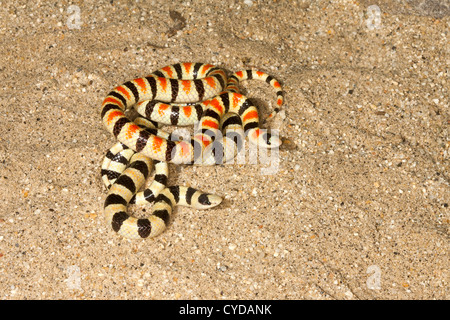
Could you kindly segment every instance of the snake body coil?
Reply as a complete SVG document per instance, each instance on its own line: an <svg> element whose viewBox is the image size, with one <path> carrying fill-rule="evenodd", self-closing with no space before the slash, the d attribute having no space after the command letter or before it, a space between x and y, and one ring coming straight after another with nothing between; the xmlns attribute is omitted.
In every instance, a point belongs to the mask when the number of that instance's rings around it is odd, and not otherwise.
<svg viewBox="0 0 450 320"><path fill-rule="evenodd" d="M266 82L275 89L277 96L277 106L268 118L273 117L280 109L283 102L283 94L279 82L266 73L250 70L236 72L228 78L224 70L209 64L195 63L179 63L159 69L148 76L129 81L113 89L103 101L101 114L103 123L119 142L108 151L102 165L102 180L109 189L104 205L106 218L113 230L127 238L136 239L156 236L166 229L175 205L188 206L198 209L207 209L218 205L223 200L218 196L208 194L189 187L175 186L167 187L168 173L168 163L212 165L229 161L239 152L246 134L252 143L268 148L278 147L281 143L278 137L260 128L258 110L247 97L239 93L238 86L240 81L250 79L258 79ZM191 125L196 121L200 121L200 131L189 141L179 141L166 132L158 128L158 124L181 125ZM140 219L130 216L127 212L127 205L153 203L152 211L148 218ZM126 117L124 111L133 106L141 116L132 121ZM155 165L155 177L150 187L139 192ZM223 133L223 139L214 139L218 133Z"/></svg>

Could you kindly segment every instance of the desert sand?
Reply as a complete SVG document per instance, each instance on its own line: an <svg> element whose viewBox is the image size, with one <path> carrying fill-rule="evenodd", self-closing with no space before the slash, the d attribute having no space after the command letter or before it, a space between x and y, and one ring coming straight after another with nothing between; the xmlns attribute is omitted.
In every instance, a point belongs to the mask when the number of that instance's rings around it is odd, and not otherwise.
<svg viewBox="0 0 450 320"><path fill-rule="evenodd" d="M449 216L450 190L449 37L450 7L448 1L429 0L319 1L119 1L3 1L0 10L0 99L2 110L0 114L0 299L414 299L449 299ZM282 82L286 101L279 115L266 128L278 129L283 140L276 169L265 173L263 163L210 166L170 165L170 184L191 186L224 197L222 205L204 212L178 206L167 230L156 239L128 240L118 236L104 220L103 203L107 192L99 173L104 154L116 141L102 125L100 114L102 99L116 86L176 62L206 62L233 72L249 68L266 72ZM249 81L242 84L245 94L255 99L265 116L275 107L275 94L265 82Z"/></svg>

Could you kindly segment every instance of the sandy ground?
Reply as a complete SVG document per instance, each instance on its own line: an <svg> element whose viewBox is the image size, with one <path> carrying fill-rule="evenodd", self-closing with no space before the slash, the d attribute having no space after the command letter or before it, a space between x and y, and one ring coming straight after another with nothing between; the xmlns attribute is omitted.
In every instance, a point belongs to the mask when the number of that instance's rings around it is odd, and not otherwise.
<svg viewBox="0 0 450 320"><path fill-rule="evenodd" d="M449 62L449 1L318 1L311 4L306 1L110 1L105 2L89 1L2 1L0 8L0 84L0 198L0 299L449 299L449 144ZM283 83L286 99L284 110L269 126L279 129L285 142L279 153L279 168L270 174L262 174L262 163L211 167L171 166L170 184L188 185L223 196L225 200L219 207L205 211L178 207L169 228L156 239L129 241L115 234L105 222L102 208L106 193L99 174L103 155L115 141L102 125L99 112L102 100L113 87L169 64L185 61L208 62L232 71L250 68L266 71ZM246 93L260 102L263 115L273 108L275 96L265 83L243 83Z"/></svg>

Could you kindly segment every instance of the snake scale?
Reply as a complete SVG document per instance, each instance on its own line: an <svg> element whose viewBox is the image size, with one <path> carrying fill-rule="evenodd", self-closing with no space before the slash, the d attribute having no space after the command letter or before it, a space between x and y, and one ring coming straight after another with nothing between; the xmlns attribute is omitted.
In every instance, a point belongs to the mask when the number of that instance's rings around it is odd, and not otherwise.
<svg viewBox="0 0 450 320"><path fill-rule="evenodd" d="M240 93L238 86L240 81L254 79L265 81L275 90L277 97L277 105L268 118L272 118L278 112L283 103L283 93L280 83L270 75L260 71L248 70L236 72L228 78L224 70L213 65L200 63L177 63L160 69L145 77L129 81L113 89L103 101L101 115L104 126L118 141L107 153L102 164L102 178L105 185L109 189L104 205L106 219L112 229L126 238L137 239L156 236L163 232L169 222L174 206L179 205L202 209L214 207L221 203L222 199L218 196L205 193L190 187L176 186L167 186L168 174L168 163L210 165L226 163L234 158L242 146L242 142L247 136L250 142L265 148L275 148L281 144L280 138L259 127L259 114L255 105L245 96ZM160 129L159 125L191 125L199 121L199 129L189 141L181 140ZM149 204L153 204L151 213L147 218L139 219L129 215L127 209L129 204ZM125 111L132 107L141 115L132 121L125 115ZM144 185L154 166L155 170L154 180L148 188L138 192Z"/></svg>

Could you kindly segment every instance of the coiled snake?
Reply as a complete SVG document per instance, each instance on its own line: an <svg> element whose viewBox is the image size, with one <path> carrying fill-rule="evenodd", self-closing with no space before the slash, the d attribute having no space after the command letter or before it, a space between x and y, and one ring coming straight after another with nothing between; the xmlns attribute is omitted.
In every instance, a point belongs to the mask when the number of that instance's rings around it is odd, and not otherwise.
<svg viewBox="0 0 450 320"><path fill-rule="evenodd" d="M224 70L209 64L195 63L179 63L162 68L145 77L126 82L112 90L103 101L101 114L104 125L116 138L119 142L109 150L102 164L102 178L109 190L104 204L106 219L115 231L127 238L136 239L156 236L165 230L175 205L190 206L199 209L211 208L221 203L222 199L218 196L207 194L189 187L173 186L167 187L168 163L209 165L228 162L238 153L246 134L250 142L266 148L278 147L281 143L278 137L259 127L259 115L256 106L238 90L239 80L258 79L266 82L274 88L277 95L277 106L269 116L271 119L279 110L284 101L280 83L268 74L258 71L249 70L236 72L228 78ZM190 125L196 121L200 121L200 129L190 141L178 141L168 133L157 128L158 124L181 125ZM153 203L152 212L148 218L138 219L127 214L128 203L142 204ZM155 165L155 178L150 187L141 192L137 191L143 186L151 171L153 164ZM124 112L132 106L141 116L132 121L127 118ZM223 133L223 139L214 139Z"/></svg>

